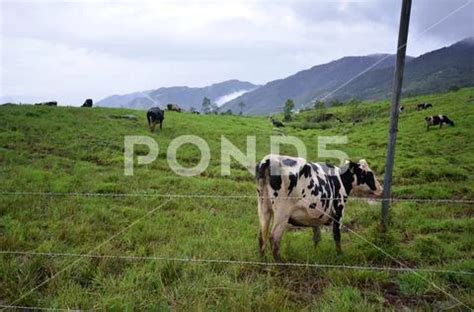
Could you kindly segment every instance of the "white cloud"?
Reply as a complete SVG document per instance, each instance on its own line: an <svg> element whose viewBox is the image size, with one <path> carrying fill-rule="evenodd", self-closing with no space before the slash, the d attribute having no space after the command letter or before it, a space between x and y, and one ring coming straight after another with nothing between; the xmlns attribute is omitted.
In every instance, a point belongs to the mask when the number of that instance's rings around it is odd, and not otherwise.
<svg viewBox="0 0 474 312"><path fill-rule="evenodd" d="M220 97L219 98L215 100L215 104L219 106L223 105L223 104L236 98L250 91L251 90L243 90L245 89L237 91L236 91Z"/></svg>
<svg viewBox="0 0 474 312"><path fill-rule="evenodd" d="M177 85L201 86L229 79L241 79L260 84L290 75L297 71L347 55L360 55L380 52L391 53L395 51L399 8L399 1L288 1L175 1L20 1L1 1L1 83L0 96L13 95L59 101L63 103L79 105L86 98L91 97L97 100L107 95ZM409 42L408 53L416 55L448 43L443 36L448 36L452 42L465 36L472 22L464 11L444 23L443 29L450 29L449 33L434 29L417 42ZM444 0L416 2L413 8L411 33L417 33L462 2L456 0L449 4Z"/></svg>

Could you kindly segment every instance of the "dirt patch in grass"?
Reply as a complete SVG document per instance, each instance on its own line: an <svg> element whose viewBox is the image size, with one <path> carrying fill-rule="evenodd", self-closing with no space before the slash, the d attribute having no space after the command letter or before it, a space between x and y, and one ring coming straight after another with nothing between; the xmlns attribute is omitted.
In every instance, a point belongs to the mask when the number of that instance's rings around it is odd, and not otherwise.
<svg viewBox="0 0 474 312"><path fill-rule="evenodd" d="M320 296L325 288L329 283L329 279L325 276L323 276L321 272L317 270L299 269L288 267L280 267L274 277L281 282L281 286L287 289L290 299L295 302L312 302L315 296Z"/></svg>
<svg viewBox="0 0 474 312"><path fill-rule="evenodd" d="M404 310L427 305L434 306L436 302L437 302L443 299L440 294L429 292L419 295L405 295L401 293L400 287L398 283L391 281L386 282L375 283L367 283L363 285L359 285L366 291L373 291L380 292L385 300L383 305L388 308L394 308L398 311Z"/></svg>

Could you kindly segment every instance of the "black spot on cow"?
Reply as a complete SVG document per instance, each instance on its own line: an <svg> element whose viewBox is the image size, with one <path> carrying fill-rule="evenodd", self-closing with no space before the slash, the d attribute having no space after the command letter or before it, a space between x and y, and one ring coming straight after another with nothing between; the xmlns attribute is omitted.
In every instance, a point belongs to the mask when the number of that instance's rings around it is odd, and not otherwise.
<svg viewBox="0 0 474 312"><path fill-rule="evenodd" d="M281 188L282 180L281 176L279 175L270 175L270 186L271 186L273 190L279 190Z"/></svg>
<svg viewBox="0 0 474 312"><path fill-rule="evenodd" d="M316 203L311 203L309 206L309 208L314 209L316 208Z"/></svg>
<svg viewBox="0 0 474 312"><path fill-rule="evenodd" d="M317 165L313 163L311 163L311 166L313 170L317 173L319 172L319 169Z"/></svg>
<svg viewBox="0 0 474 312"><path fill-rule="evenodd" d="M289 178L290 182L288 188L288 194L289 196L296 185L297 185L298 177L297 175L290 173Z"/></svg>
<svg viewBox="0 0 474 312"><path fill-rule="evenodd" d="M269 168L270 164L270 160L268 159L264 162L256 165L256 170L255 175L256 173L256 179L265 179L266 170Z"/></svg>
<svg viewBox="0 0 474 312"><path fill-rule="evenodd" d="M289 159L285 159L281 162L285 165L288 166L295 166L297 163L297 161L287 158Z"/></svg>
<svg viewBox="0 0 474 312"><path fill-rule="evenodd" d="M314 187L314 180L312 179L311 178L310 183L307 188L310 190L311 189Z"/></svg>
<svg viewBox="0 0 474 312"><path fill-rule="evenodd" d="M351 162L350 165L346 165L341 168L341 172L344 172L341 174L341 178L342 182L347 194L351 193L353 180L353 168L358 164Z"/></svg>
<svg viewBox="0 0 474 312"><path fill-rule="evenodd" d="M300 177L305 176L303 177L307 178L311 177L311 167L309 165L305 164L300 170L299 175Z"/></svg>
<svg viewBox="0 0 474 312"><path fill-rule="evenodd" d="M274 197L278 197L278 192L274 191L276 192L273 193Z"/></svg>
<svg viewBox="0 0 474 312"><path fill-rule="evenodd" d="M375 178L373 173L368 171L365 177L365 182L369 187L371 190L375 191L376 189Z"/></svg>

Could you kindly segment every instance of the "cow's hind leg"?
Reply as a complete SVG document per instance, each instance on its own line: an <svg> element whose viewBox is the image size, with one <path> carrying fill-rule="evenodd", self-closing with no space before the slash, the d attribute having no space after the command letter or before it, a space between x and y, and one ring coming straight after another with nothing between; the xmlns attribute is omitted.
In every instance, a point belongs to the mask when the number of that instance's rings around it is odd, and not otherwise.
<svg viewBox="0 0 474 312"><path fill-rule="evenodd" d="M313 239L314 245L316 248L321 239L321 232L320 227L318 224L317 226L313 226Z"/></svg>
<svg viewBox="0 0 474 312"><path fill-rule="evenodd" d="M281 206L276 208L274 211L273 224L272 232L270 238L272 246L273 256L276 262L281 262L282 260L280 254L280 245L281 239L286 228L288 224L289 216L285 211L284 207Z"/></svg>
<svg viewBox="0 0 474 312"><path fill-rule="evenodd" d="M271 207L271 203L269 198L263 194L263 190L259 190L258 197L259 195L258 202L258 208L260 228L259 237L259 248L260 256L263 256L267 240L268 240L268 231L270 224L272 213Z"/></svg>

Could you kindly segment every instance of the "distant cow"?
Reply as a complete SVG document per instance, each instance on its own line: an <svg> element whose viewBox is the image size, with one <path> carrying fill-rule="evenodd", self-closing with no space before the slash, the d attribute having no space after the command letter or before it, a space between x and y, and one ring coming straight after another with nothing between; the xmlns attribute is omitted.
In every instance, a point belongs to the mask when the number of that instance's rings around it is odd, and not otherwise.
<svg viewBox="0 0 474 312"><path fill-rule="evenodd" d="M167 110L169 111L173 111L180 112L183 110L176 104L169 103L171 104L167 104Z"/></svg>
<svg viewBox="0 0 474 312"><path fill-rule="evenodd" d="M279 251L281 238L288 224L313 228L313 240L316 246L320 239L320 225L332 225L333 232L337 253L341 252L341 246L340 242L341 236L340 228L347 198L353 189L370 192L377 196L381 195L383 190L376 177L364 159L356 163L348 161L343 165L338 167L327 164L310 162L305 159L279 155L267 155L256 167L259 225L260 223L259 246L260 253L263 257L272 218L273 220L272 228L270 234L270 241L275 261L281 261Z"/></svg>
<svg viewBox="0 0 474 312"><path fill-rule="evenodd" d="M273 126L278 127L278 128L281 127L285 127L283 123L280 121L273 119L272 115L270 118L271 123L272 121Z"/></svg>
<svg viewBox="0 0 474 312"><path fill-rule="evenodd" d="M93 100L91 99L86 99L82 106L83 107L92 107L93 105Z"/></svg>
<svg viewBox="0 0 474 312"><path fill-rule="evenodd" d="M160 125L160 129L162 129L162 124L164 120L164 111L158 107L153 107L148 110L147 115L148 125L151 132L154 132L155 126L159 123Z"/></svg>
<svg viewBox="0 0 474 312"><path fill-rule="evenodd" d="M425 119L427 126L427 132L430 128L430 126L440 125L438 126L441 128L443 124L448 124L452 126L454 126L454 122L444 115L435 115L433 116L429 116L425 118Z"/></svg>
<svg viewBox="0 0 474 312"><path fill-rule="evenodd" d="M432 108L433 107L431 103L421 103L417 105L417 110L425 110L429 108Z"/></svg>

